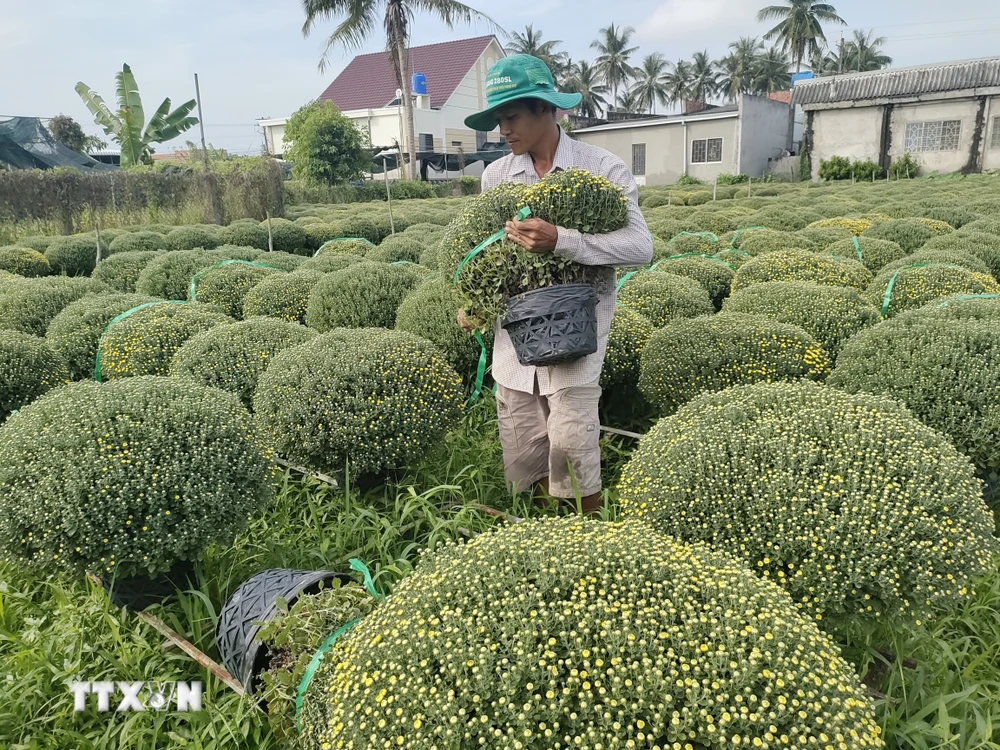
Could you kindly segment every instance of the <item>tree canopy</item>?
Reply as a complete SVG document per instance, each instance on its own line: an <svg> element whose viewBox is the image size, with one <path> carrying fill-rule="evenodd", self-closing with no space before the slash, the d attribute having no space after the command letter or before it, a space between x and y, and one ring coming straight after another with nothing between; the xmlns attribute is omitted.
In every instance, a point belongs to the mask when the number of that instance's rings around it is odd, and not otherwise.
<svg viewBox="0 0 1000 750"><path fill-rule="evenodd" d="M359 178L371 168L372 158L368 134L361 131L352 120L344 115L330 101L313 101L296 111L290 119L285 130L286 143L291 143L284 151L284 157L293 163L293 177L315 183L336 184Z"/></svg>

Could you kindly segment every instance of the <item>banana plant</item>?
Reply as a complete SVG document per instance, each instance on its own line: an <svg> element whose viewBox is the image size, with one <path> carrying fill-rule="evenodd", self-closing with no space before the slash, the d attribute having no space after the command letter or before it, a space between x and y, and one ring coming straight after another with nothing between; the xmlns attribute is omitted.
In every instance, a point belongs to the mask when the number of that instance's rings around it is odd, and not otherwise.
<svg viewBox="0 0 1000 750"><path fill-rule="evenodd" d="M94 117L96 122L113 141L119 144L121 151L121 166L152 163L153 146L177 137L198 123L198 118L188 116L196 105L195 100L190 100L171 111L171 100L166 97L147 124L136 81L129 66L125 63L121 72L116 74L116 97L118 101L118 110L112 110L99 95L83 82L78 83L75 89Z"/></svg>

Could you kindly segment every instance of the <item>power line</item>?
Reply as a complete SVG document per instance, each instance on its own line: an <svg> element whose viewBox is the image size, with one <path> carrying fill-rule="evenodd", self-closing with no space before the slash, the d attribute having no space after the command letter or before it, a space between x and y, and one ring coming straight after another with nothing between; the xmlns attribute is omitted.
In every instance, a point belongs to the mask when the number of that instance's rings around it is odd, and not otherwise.
<svg viewBox="0 0 1000 750"><path fill-rule="evenodd" d="M874 25L870 28L878 29L925 25L939 25L949 23L977 22L984 21L1000 20L1000 16L988 16L982 17L959 19L947 19L919 22L913 22L896 24Z"/></svg>

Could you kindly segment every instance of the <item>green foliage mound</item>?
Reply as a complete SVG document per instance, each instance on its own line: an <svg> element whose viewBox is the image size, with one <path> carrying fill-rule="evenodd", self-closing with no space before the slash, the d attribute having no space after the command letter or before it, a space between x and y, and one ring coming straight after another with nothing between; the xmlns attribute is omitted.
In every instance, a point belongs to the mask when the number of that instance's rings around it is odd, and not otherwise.
<svg viewBox="0 0 1000 750"><path fill-rule="evenodd" d="M933 303L926 308L907 311L851 340L844 349L830 380L831 384L846 391L884 394L903 401L923 423L944 433L981 469L1000 470L1000 345L1000 303L996 299L963 301L952 299L944 309ZM968 303L990 312L979 317L971 317L961 311Z"/></svg>
<svg viewBox="0 0 1000 750"><path fill-rule="evenodd" d="M69 377L64 358L50 347L46 340L32 335L14 331L0 330L0 423L7 419L14 410L22 408L51 389L68 381Z"/></svg>
<svg viewBox="0 0 1000 750"><path fill-rule="evenodd" d="M794 232L805 228L810 224L825 219L822 215L807 209L793 208L783 205L774 205L759 211L738 222L738 226L752 226L759 225L771 229L784 232Z"/></svg>
<svg viewBox="0 0 1000 750"><path fill-rule="evenodd" d="M250 416L236 398L192 383L166 378L138 378L110 384L75 383L51 392L9 419L0 434L0 547L15 563L42 571L94 571L105 577L163 573L179 560L196 560L210 543L230 541L270 499L276 474L269 449L259 438Z"/></svg>
<svg viewBox="0 0 1000 750"><path fill-rule="evenodd" d="M421 276L411 265L393 265L366 261L352 265L345 269L325 276L313 289L307 309L306 324L322 333L337 328L392 328L395 324L396 315L401 302L419 283Z"/></svg>
<svg viewBox="0 0 1000 750"><path fill-rule="evenodd" d="M165 299L184 300L188 298L190 283L195 274L216 262L216 256L207 250L190 250L165 253L151 260L140 272L135 285L135 292Z"/></svg>
<svg viewBox="0 0 1000 750"><path fill-rule="evenodd" d="M482 348L472 334L467 333L458 326L456 316L463 302L449 279L441 274L425 281L404 299L398 310L395 325L397 329L420 336L436 345L447 362L468 383L474 382ZM492 348L493 329L488 329L481 334L486 345L488 355Z"/></svg>
<svg viewBox="0 0 1000 750"><path fill-rule="evenodd" d="M1000 217L983 217L961 227L967 232L985 233L992 235L1000 236ZM22 239L21 244L26 243Z"/></svg>
<svg viewBox="0 0 1000 750"><path fill-rule="evenodd" d="M659 328L678 318L691 318L701 315L708 315L714 312L714 306L708 292L703 286L693 279L659 271L642 271L629 278L621 287L618 294L618 299L621 304L646 317L655 327Z"/></svg>
<svg viewBox="0 0 1000 750"><path fill-rule="evenodd" d="M95 236L89 235L74 235L65 237L59 237L52 241L44 253L53 273L68 276L82 276L89 275L93 270L97 262L98 243Z"/></svg>
<svg viewBox="0 0 1000 750"><path fill-rule="evenodd" d="M880 322L881 318L878 310L862 297L856 289L817 284L810 282L767 282L752 285L731 296L724 304L724 312L759 315L781 323L797 326L813 337L832 358L836 358L844 343L859 332Z"/></svg>
<svg viewBox="0 0 1000 750"><path fill-rule="evenodd" d="M666 255L708 254L716 252L718 243L705 233L686 233L682 232L669 240L666 244Z"/></svg>
<svg viewBox="0 0 1000 750"><path fill-rule="evenodd" d="M731 283L736 271L727 261L711 257L688 256L690 257L673 256L665 259L657 264L657 268L662 271L693 279L702 285L708 292L716 309L720 309L725 298L729 296Z"/></svg>
<svg viewBox="0 0 1000 750"><path fill-rule="evenodd" d="M175 228L166 235L166 242L168 250L181 251L198 249L209 250L223 244L219 238L217 233L203 227L195 226L185 226Z"/></svg>
<svg viewBox="0 0 1000 750"><path fill-rule="evenodd" d="M706 542L740 556L758 574L782 585L801 606L834 629L925 619L937 606L954 602L967 594L972 581L987 570L999 546L992 536L993 520L982 499L972 464L941 434L921 423L899 402L882 396L854 395L811 383L744 386L699 398L673 416L660 421L643 441L623 472L620 490L625 517L645 520L657 530L684 540Z"/></svg>
<svg viewBox="0 0 1000 750"><path fill-rule="evenodd" d="M29 279L16 278L0 289L0 330L14 330L43 337L52 319L71 303L86 296L105 293L107 288L92 279L82 278L52 277Z"/></svg>
<svg viewBox="0 0 1000 750"><path fill-rule="evenodd" d="M975 256L986 264L988 272L995 278L1000 280L1000 236L982 232L977 232L963 229L957 232L938 236L932 239L923 247L923 251L937 250L960 251Z"/></svg>
<svg viewBox="0 0 1000 750"><path fill-rule="evenodd" d="M868 270L875 274L888 264L901 259L907 256L907 252L894 242L863 236L857 238L857 246L852 238L836 242L826 247L826 253L847 258L857 258L860 252L860 260Z"/></svg>
<svg viewBox="0 0 1000 750"><path fill-rule="evenodd" d="M424 244L418 240L406 236L402 234L395 234L386 238L376 247L370 249L366 256L370 260L389 263L400 261L418 264L425 249Z"/></svg>
<svg viewBox="0 0 1000 750"><path fill-rule="evenodd" d="M532 520L476 537L467 544L450 543L424 555L415 571L396 587L391 597L337 640L310 683L303 706L303 738L310 747L511 748L720 748L724 746L778 747L778 737L794 737L801 747L835 746L855 750L882 747L872 707L836 646L800 614L783 591L754 575L728 556L701 546L688 546L634 523L611 523L566 518ZM767 710L755 707L767 695Z"/></svg>
<svg viewBox="0 0 1000 750"><path fill-rule="evenodd" d="M641 356L655 330L653 324L643 316L622 305L618 305L613 316L600 383L602 388L609 389L638 386L639 381Z"/></svg>
<svg viewBox="0 0 1000 750"><path fill-rule="evenodd" d="M50 346L65 358L70 379L77 380L94 378L95 360L100 337L113 318L127 310L157 299L143 295L119 293L89 296L71 303L54 318L48 328L46 338Z"/></svg>
<svg viewBox="0 0 1000 750"><path fill-rule="evenodd" d="M726 312L716 315L675 322L653 333L642 354L639 386L646 399L663 414L670 414L702 393L720 391L733 386L761 382L788 382L804 379L823 379L829 372L829 358L814 338L797 326L778 322L762 316Z"/></svg>
<svg viewBox="0 0 1000 750"><path fill-rule="evenodd" d="M172 356L190 337L215 325L233 322L232 318L218 312L215 308L198 303L184 303L174 302L147 307L114 324L102 336L98 349L103 380L150 375L167 375Z"/></svg>
<svg viewBox="0 0 1000 750"><path fill-rule="evenodd" d="M275 251L273 252L262 252L254 256L253 261L288 272L298 270L309 258L299 255Z"/></svg>
<svg viewBox="0 0 1000 750"><path fill-rule="evenodd" d="M51 267L47 258L41 253L34 249L17 246L0 247L0 270L26 277L41 277L49 275L51 271Z"/></svg>
<svg viewBox="0 0 1000 750"><path fill-rule="evenodd" d="M318 334L314 331L299 324L260 317L245 321L215 326L192 336L175 353L170 364L170 375L191 379L203 385L221 389L234 394L246 405L250 405L259 378L279 351L304 343Z"/></svg>
<svg viewBox="0 0 1000 750"><path fill-rule="evenodd" d="M386 237L392 233L388 221L382 222L372 216L359 213L353 213L342 218L339 222L343 237L353 237L366 239L373 244L377 245ZM404 227L397 223L396 230L403 231Z"/></svg>
<svg viewBox="0 0 1000 750"><path fill-rule="evenodd" d="M849 241L854 236L849 229L841 227L817 227L807 228L794 233L799 237L806 241L799 246L807 248L814 247L816 251L822 251L829 252L829 246L845 239Z"/></svg>
<svg viewBox="0 0 1000 750"><path fill-rule="evenodd" d="M328 473L342 474L346 463L351 473L368 474L406 465L411 461L428 453L460 417L463 398L462 379L447 363L433 344L411 333L378 329L339 329L278 354L261 378L252 404L278 452L289 459Z"/></svg>
<svg viewBox="0 0 1000 750"><path fill-rule="evenodd" d="M292 221L280 219L270 219L272 243L274 251L307 256L312 255L313 248L312 241L304 227ZM259 225L267 233L267 220Z"/></svg>
<svg viewBox="0 0 1000 750"><path fill-rule="evenodd" d="M306 224L305 229L310 241L310 247L317 249L326 243L342 235L339 225L321 222Z"/></svg>
<svg viewBox="0 0 1000 750"><path fill-rule="evenodd" d="M254 286L268 277L282 273L279 269L240 261L223 261L222 264L199 272L193 282L193 290L189 292L190 298L217 307L232 318L239 319L243 318L243 306L245 297Z"/></svg>
<svg viewBox="0 0 1000 750"><path fill-rule="evenodd" d="M326 253L307 260L301 265L299 270L304 271L317 271L321 273L330 273L342 270L350 266L365 260L363 256L345 253L339 254Z"/></svg>
<svg viewBox="0 0 1000 750"><path fill-rule="evenodd" d="M935 236L935 232L924 222L915 218L908 218L888 221L877 221L869 228L864 231L864 236L876 239L888 240L896 243L908 253L912 253L919 249Z"/></svg>
<svg viewBox="0 0 1000 750"><path fill-rule="evenodd" d="M316 253L315 258L317 259L332 255L346 254L366 257L369 252L374 249L374 246L364 239L355 239L337 238L329 241L323 244Z"/></svg>
<svg viewBox="0 0 1000 750"><path fill-rule="evenodd" d="M217 235L218 242L222 245L229 245L250 247L264 251L269 250L267 229L254 222L238 221L220 229Z"/></svg>
<svg viewBox="0 0 1000 750"><path fill-rule="evenodd" d="M103 283L111 289L120 292L133 292L143 269L157 258L166 254L158 251L146 251L142 252L121 252L99 262L90 277Z"/></svg>
<svg viewBox="0 0 1000 750"><path fill-rule="evenodd" d="M906 267L898 269L885 269L878 275L865 292L865 296L872 304L885 309L884 316L891 317L903 311L920 307L935 299L956 294L1000 293L1000 285L989 275L970 271L960 267L940 264L931 264L918 267ZM889 304L885 307L885 299L890 283Z"/></svg>
<svg viewBox="0 0 1000 750"><path fill-rule="evenodd" d="M801 234L790 232L767 229L760 229L746 232L739 238L739 248L753 257L768 253L789 250L816 250L816 245Z"/></svg>
<svg viewBox="0 0 1000 750"><path fill-rule="evenodd" d="M304 323L310 297L313 289L323 277L323 273L318 271L302 270L284 274L273 274L259 282L249 291L244 299L243 308L244 317L265 316L295 323Z"/></svg>
<svg viewBox="0 0 1000 750"><path fill-rule="evenodd" d="M155 232L145 231L124 233L116 238L109 244L106 255L111 256L126 252L163 251L167 249L167 242L163 235Z"/></svg>
<svg viewBox="0 0 1000 750"><path fill-rule="evenodd" d="M740 267L733 280L731 288L733 293L754 284L775 281L807 281L835 286L850 287L864 291L872 279L872 274L858 261L840 257L820 255L799 249L771 253L754 258Z"/></svg>
<svg viewBox="0 0 1000 750"><path fill-rule="evenodd" d="M928 250L926 246L920 250L897 261L887 264L881 271L886 273L900 269L929 264L954 265L976 273L990 275L989 267L982 260L967 252L956 248L932 248Z"/></svg>

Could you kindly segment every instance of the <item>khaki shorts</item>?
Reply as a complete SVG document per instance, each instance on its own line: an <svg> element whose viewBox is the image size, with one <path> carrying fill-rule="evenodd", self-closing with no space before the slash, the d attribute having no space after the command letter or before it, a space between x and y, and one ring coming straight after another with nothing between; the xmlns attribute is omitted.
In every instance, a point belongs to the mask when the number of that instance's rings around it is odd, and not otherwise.
<svg viewBox="0 0 1000 750"><path fill-rule="evenodd" d="M512 390L498 384L496 394L500 438L503 450L505 475L515 492L527 490L544 477L549 477L549 493L554 497L572 499L579 494L582 498L601 491L600 427L598 405L602 390L599 385L595 383L570 387L545 396Z"/></svg>

